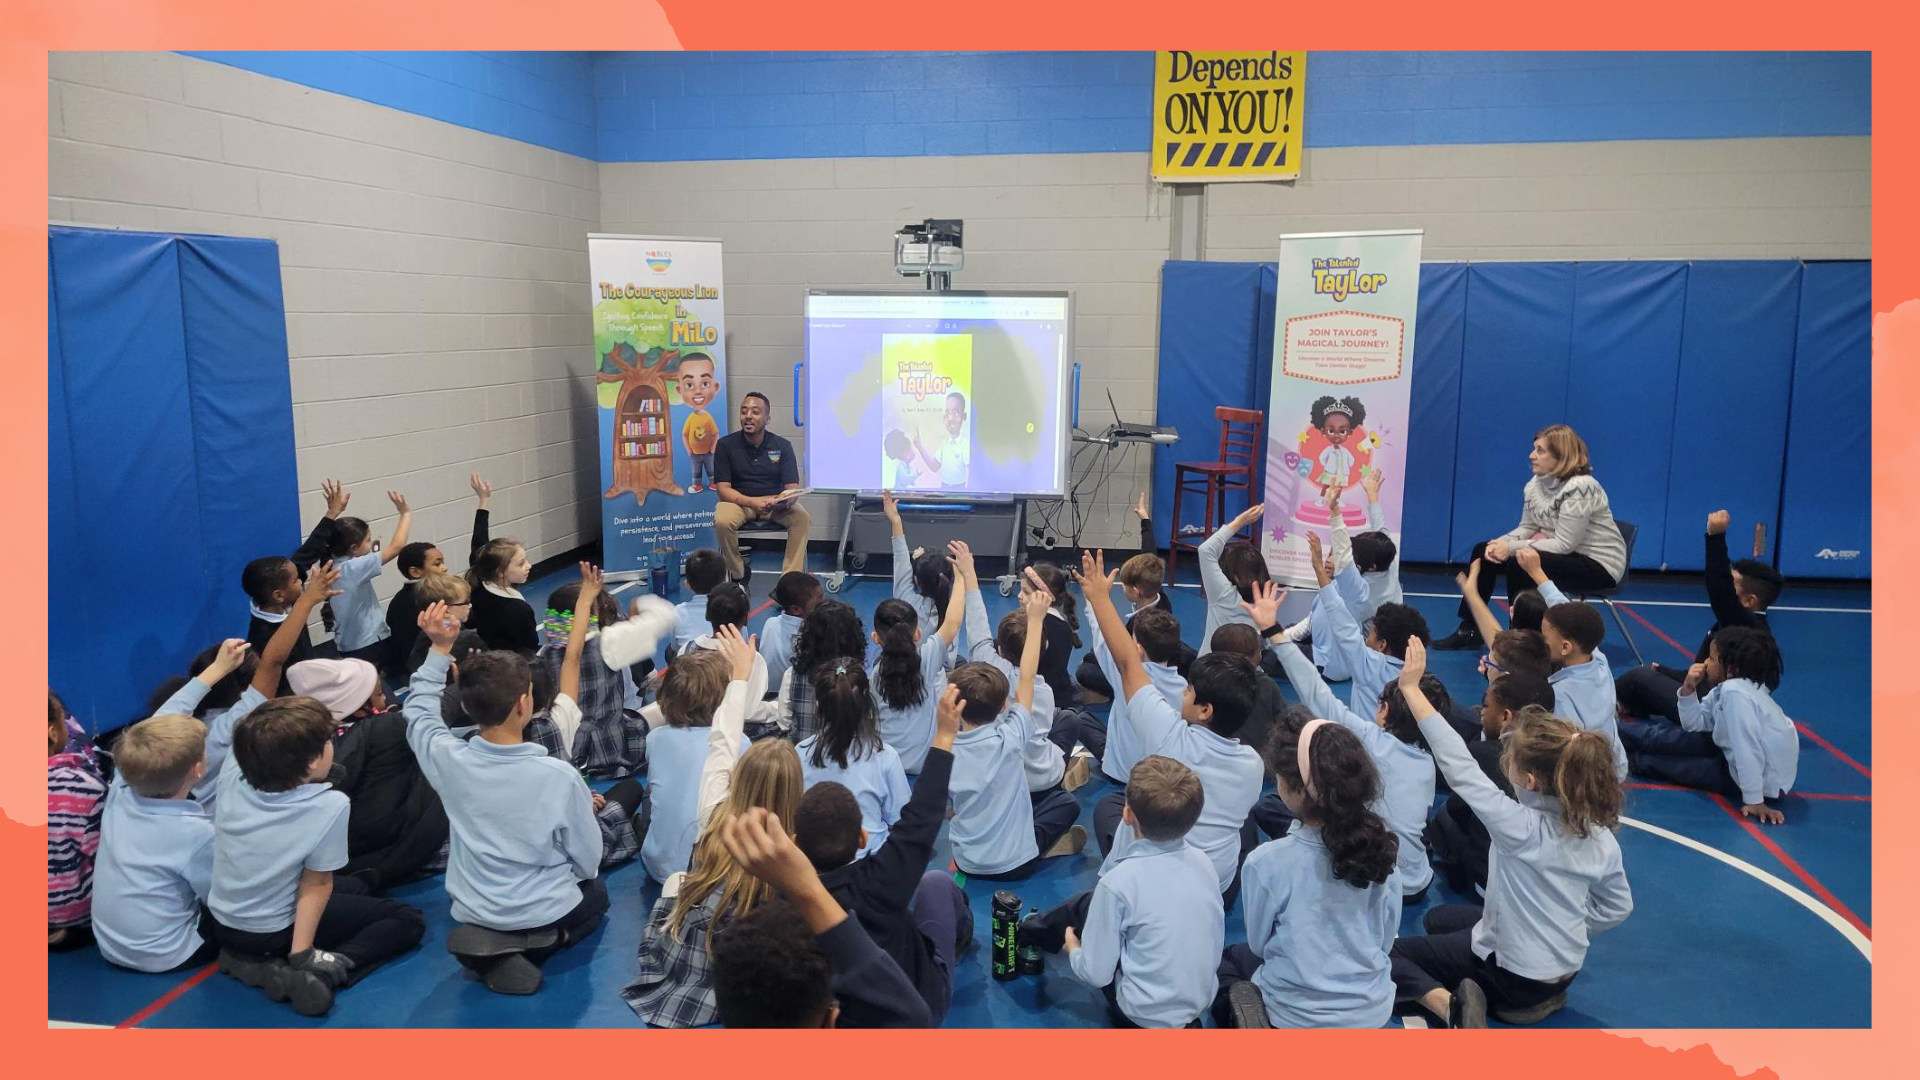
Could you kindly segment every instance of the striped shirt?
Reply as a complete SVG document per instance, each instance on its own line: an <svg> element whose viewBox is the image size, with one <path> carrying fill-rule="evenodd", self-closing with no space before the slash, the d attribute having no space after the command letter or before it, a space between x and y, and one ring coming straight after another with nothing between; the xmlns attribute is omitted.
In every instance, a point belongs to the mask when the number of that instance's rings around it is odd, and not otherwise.
<svg viewBox="0 0 1920 1080"><path fill-rule="evenodd" d="M51 929L87 924L91 913L92 881L95 859L99 846L106 788L82 729L68 717L69 742L62 753L48 756L48 823L47 846L48 868L48 924Z"/></svg>

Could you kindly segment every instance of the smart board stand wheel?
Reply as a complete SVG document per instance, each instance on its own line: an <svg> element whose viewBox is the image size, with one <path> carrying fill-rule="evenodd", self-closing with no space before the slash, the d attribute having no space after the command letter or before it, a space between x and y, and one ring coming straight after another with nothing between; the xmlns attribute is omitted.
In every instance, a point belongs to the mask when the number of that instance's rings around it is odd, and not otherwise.
<svg viewBox="0 0 1920 1080"><path fill-rule="evenodd" d="M854 552L849 554L848 562L851 568L856 572L863 571L866 567L868 559L865 553Z"/></svg>
<svg viewBox="0 0 1920 1080"><path fill-rule="evenodd" d="M998 579L998 586L999 594L1004 597L1012 596L1015 592L1020 578L1015 575L1001 575Z"/></svg>
<svg viewBox="0 0 1920 1080"><path fill-rule="evenodd" d="M835 571L824 576L824 585L829 593L839 593L844 586L847 576L845 572Z"/></svg>

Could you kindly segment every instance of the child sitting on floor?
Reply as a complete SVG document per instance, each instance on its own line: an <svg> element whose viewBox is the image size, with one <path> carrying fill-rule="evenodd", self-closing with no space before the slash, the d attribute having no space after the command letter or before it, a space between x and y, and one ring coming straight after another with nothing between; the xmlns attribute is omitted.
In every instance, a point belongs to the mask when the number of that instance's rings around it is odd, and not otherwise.
<svg viewBox="0 0 1920 1080"><path fill-rule="evenodd" d="M1211 860L1183 839L1201 815L1204 799L1201 781L1191 769L1170 758L1150 754L1137 763L1129 776L1123 820L1139 837L1102 875L1095 886L1043 915L1028 917L1019 928L1020 941L1050 952L1066 951L1074 976L1103 990L1116 1023L1124 1027L1169 1028L1196 1027L1216 990L1216 961L1224 943L1224 917Z"/></svg>
<svg viewBox="0 0 1920 1080"><path fill-rule="evenodd" d="M1320 588L1314 602L1314 611L1331 639L1325 643L1329 651L1339 654L1351 678L1348 704L1351 711L1365 715L1376 706L1385 687L1396 678L1411 639L1426 643L1431 639L1426 619L1417 609L1402 603L1380 603L1364 628L1342 596L1361 592L1366 588L1352 562L1333 574L1322 555L1317 534L1309 533L1309 553ZM1319 654L1322 643L1316 639L1315 650Z"/></svg>
<svg viewBox="0 0 1920 1080"><path fill-rule="evenodd" d="M1503 734L1521 712L1531 705L1551 714L1556 701L1552 687L1544 677L1504 673L1487 685L1480 711L1481 730L1465 745L1485 776L1509 797L1514 791L1501 763ZM1485 826L1458 792L1449 792L1443 806L1432 814L1427 836L1434 854L1444 866L1448 884L1456 892L1467 896L1481 895L1486 887L1491 838Z"/></svg>
<svg viewBox="0 0 1920 1080"><path fill-rule="evenodd" d="M908 601L897 598L882 601L874 611L872 640L882 649L869 674L878 694L882 740L895 749L909 775L918 773L932 736L935 708L947 680L947 657L958 636L964 604L945 604L937 630L923 634L923 618Z"/></svg>
<svg viewBox="0 0 1920 1080"><path fill-rule="evenodd" d="M685 649L692 640L708 632L710 624L707 614L708 597L713 589L726 579L726 564L720 552L711 548L699 548L688 555L684 572L685 586L694 595L676 606L677 620L671 646L676 654Z"/></svg>
<svg viewBox="0 0 1920 1080"><path fill-rule="evenodd" d="M204 772L206 725L193 717L174 714L150 717L127 728L114 744L116 778L106 800L101 844L95 870L93 925L102 956L115 965L145 972L169 972L202 966L214 959L217 950L198 933L199 906L208 895L213 869L214 826L211 814L191 798L192 788Z"/></svg>
<svg viewBox="0 0 1920 1080"><path fill-rule="evenodd" d="M811 574L796 571L784 573L774 586L771 597L777 609L763 623L758 638L758 649L766 665L769 693L777 693L792 656L794 640L807 615L823 600L824 592L820 579Z"/></svg>
<svg viewBox="0 0 1920 1080"><path fill-rule="evenodd" d="M392 538L384 550L380 550L366 521L358 517L342 516L336 519L324 553L340 574L338 586L342 594L331 602L336 649L342 657L368 661L380 670L389 666L391 639L378 602L375 582L386 564L398 556L410 533L411 513L406 498L396 490L387 493L399 516Z"/></svg>
<svg viewBox="0 0 1920 1080"><path fill-rule="evenodd" d="M707 762L717 749L726 748L737 756L748 746L743 732L748 678L753 667L750 655L739 658L739 677L731 678L735 663L725 650L692 650L676 659L666 671L658 702L665 723L651 733L648 777L652 820L640 854L649 876L663 883L675 874L686 871L703 823L701 783ZM722 644L739 639L729 627L721 636Z"/></svg>
<svg viewBox="0 0 1920 1080"><path fill-rule="evenodd" d="M573 754L571 762L579 771L593 777L625 777L645 767L646 726L638 715L626 712L627 672L607 664L603 650L603 635L621 621L617 601L598 586L589 587L584 579L556 587L548 599L544 643L536 661L557 684L564 656L570 646L573 628L584 616L588 630L580 649L577 694L571 698L579 712L579 725L569 741Z"/></svg>
<svg viewBox="0 0 1920 1080"><path fill-rule="evenodd" d="M1796 729L1772 696L1781 678L1780 650L1769 632L1748 626L1731 626L1714 633L1706 662L1692 666L1677 691L1678 725L1657 721L1621 723L1620 736L1628 751L1632 772L1647 779L1710 791L1740 799L1742 815L1771 825L1785 822L1780 803L1796 780L1799 747Z"/></svg>
<svg viewBox="0 0 1920 1080"><path fill-rule="evenodd" d="M822 783L836 783L854 796L860 810L860 826L865 838L855 855L863 856L886 841L890 827L901 815L911 793L897 753L884 744L879 734L876 705L865 671L856 657L843 657L820 666L812 680L813 699L822 730L797 744L808 790Z"/></svg>
<svg viewBox="0 0 1920 1080"><path fill-rule="evenodd" d="M478 635L490 649L515 651L527 656L535 655L540 647L539 624L532 606L518 590L530 577L531 565L522 544L510 538L491 539L475 552L465 577L470 587L471 609L465 627Z"/></svg>
<svg viewBox="0 0 1920 1080"><path fill-rule="evenodd" d="M549 956L591 934L608 908L607 893L597 874L603 850L589 790L572 768L523 738L532 713L531 670L526 658L512 652L489 651L468 659L460 689L464 713L481 728L477 737L464 742L441 722L439 702L460 624L438 602L421 613L420 628L434 650L414 676L406 708L407 736L426 774L445 803L453 834L446 879L457 927L448 937L448 950L498 994L532 994L543 984L540 967Z"/></svg>
<svg viewBox="0 0 1920 1080"><path fill-rule="evenodd" d="M1043 622L1052 603L1046 590L1030 587L1021 593L1021 606L1027 617L1027 636L1019 667L1020 677L1009 700L1007 676L991 664L971 663L957 667L950 680L961 702L961 729L955 740L950 789L954 810L949 834L956 866L973 877L1007 881L1027 876L1046 858L1078 853L1084 846L1086 832L1075 823L1080 805L1072 794L1057 788L1036 798L1028 790L1024 761L1026 748L1032 737L1031 710Z"/></svg>
<svg viewBox="0 0 1920 1080"><path fill-rule="evenodd" d="M895 961L926 1003L933 1026L938 1026L949 1008L957 960L971 942L973 925L966 898L949 873L927 868L946 808L953 759L951 751L960 723L959 691L950 684L936 710L936 731L920 776L883 842L862 827L863 807L855 792L834 781L812 782L799 802L794 825L795 840L835 900L855 915L875 943ZM848 674L859 672L857 663L849 661Z"/></svg>
<svg viewBox="0 0 1920 1080"><path fill-rule="evenodd" d="M1145 492L1141 491L1133 510L1140 523L1140 553L1122 563L1117 580L1130 607L1123 617L1130 623L1135 614L1150 608L1161 608L1171 613L1171 601L1164 589L1165 563L1157 554ZM1104 702L1113 699L1113 686L1090 649L1083 657L1075 673L1075 680L1083 690L1082 701ZM1197 655L1196 650L1182 642L1180 656L1175 665L1183 679Z"/></svg>
<svg viewBox="0 0 1920 1080"><path fill-rule="evenodd" d="M1426 667L1425 647L1411 645L1399 683L1448 785L1469 804L1492 836L1485 906L1446 905L1429 910L1422 921L1427 936L1398 938L1392 946L1393 980L1400 1003L1417 1004L1449 1027L1485 1027L1487 1011L1509 1024L1535 1024L1565 1005L1567 987L1582 968L1591 937L1621 923L1632 911L1632 898L1613 826L1618 822L1624 796L1611 767L1611 750L1603 735L1534 708L1524 709L1504 734L1503 766L1515 792L1511 798L1486 778L1458 735L1427 702L1419 684Z"/></svg>
<svg viewBox="0 0 1920 1080"><path fill-rule="evenodd" d="M1040 793L1061 785L1071 792L1084 785L1090 771L1087 757L1068 760L1088 718L1078 709L1056 709L1052 689L1043 680L1036 680L1032 710L1033 736L1024 756L1029 791ZM1026 619L1021 611L1010 612L991 630L971 553L963 542L954 542L961 553L959 567L971 660L995 665L1012 685L1020 679L1016 664L1025 649ZM1103 744L1096 721L1095 744Z"/></svg>
<svg viewBox="0 0 1920 1080"><path fill-rule="evenodd" d="M1548 678L1556 693L1555 714L1605 736L1613 751L1616 779L1624 781L1628 773L1626 752L1619 735L1617 701L1609 662L1599 647L1605 635L1604 623L1597 609L1583 602L1570 602L1542 571L1538 553L1522 547L1514 552L1515 563L1535 581L1541 596L1549 606L1541 627L1554 671Z"/></svg>
<svg viewBox="0 0 1920 1080"><path fill-rule="evenodd" d="M89 928L95 859L101 840L101 823L107 789L85 730L73 719L58 696L50 689L48 693L47 785L48 801L48 946L56 952L78 947L93 939Z"/></svg>
<svg viewBox="0 0 1920 1080"><path fill-rule="evenodd" d="M246 637L255 652L263 652L280 624L290 617L290 608L302 593L302 581L322 558L336 522L347 506L350 498L336 479L322 481L321 489L327 504L326 511L307 538L291 557L268 556L252 560L242 570L241 587L249 599L251 616ZM317 655L304 622L287 663L296 663ZM210 760L208 783L217 777L217 766ZM287 694L289 689L282 683L277 692Z"/></svg>
<svg viewBox="0 0 1920 1080"><path fill-rule="evenodd" d="M870 647L867 633L858 614L851 606L836 600L823 600L804 620L795 640L791 663L779 686L774 717L796 743L819 733L820 726L811 681L824 663L844 657L865 657Z"/></svg>
<svg viewBox="0 0 1920 1080"><path fill-rule="evenodd" d="M1247 943L1226 948L1219 968L1215 1015L1219 1026L1309 1028L1379 1028L1386 1023L1395 1000L1389 955L1400 921L1403 891L1395 879L1398 841L1374 810L1381 795L1379 775L1353 731L1294 705L1277 720L1265 757L1279 793L1298 822L1286 836L1264 843L1247 857L1245 866Z"/></svg>
<svg viewBox="0 0 1920 1080"><path fill-rule="evenodd" d="M428 601L417 596L415 584L431 574L447 574L446 560L440 548L430 542L420 541L402 545L395 560L397 567L405 581L388 603L385 619L390 636L390 654L393 672L408 677L418 666L418 660L408 663L419 637L417 618L420 610ZM477 472L470 475L470 484L478 500L471 541L467 549L470 557L488 542L490 486ZM454 616L464 622L465 610L456 610Z"/></svg>
<svg viewBox="0 0 1920 1080"><path fill-rule="evenodd" d="M1207 611L1200 656L1209 653L1214 632L1221 626L1236 623L1249 623L1250 618L1241 607L1242 602L1251 601L1253 586L1271 579L1271 574L1257 545L1229 544L1235 535L1260 518L1264 512L1264 504L1256 503L1227 523L1200 545L1198 552Z"/></svg>
<svg viewBox="0 0 1920 1080"><path fill-rule="evenodd" d="M1236 740L1258 752L1264 748L1274 721L1287 704L1278 684L1271 677L1254 680L1255 699L1247 720L1236 734ZM1212 640L1212 651L1242 656L1258 667L1264 651L1260 634L1250 625L1236 623L1223 626L1216 631Z"/></svg>

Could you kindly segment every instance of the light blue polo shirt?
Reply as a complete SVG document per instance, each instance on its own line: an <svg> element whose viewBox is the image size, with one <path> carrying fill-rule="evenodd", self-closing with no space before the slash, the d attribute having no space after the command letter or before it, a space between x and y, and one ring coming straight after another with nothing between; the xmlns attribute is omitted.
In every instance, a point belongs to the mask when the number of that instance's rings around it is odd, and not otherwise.
<svg viewBox="0 0 1920 1080"><path fill-rule="evenodd" d="M932 741L938 702L946 687L947 646L937 633L924 634L918 648L920 674L925 692L920 703L901 709L894 708L881 696L879 686L879 660L875 661L869 671L869 679L878 712L880 732L884 743L895 750L908 773L918 775Z"/></svg>
<svg viewBox="0 0 1920 1080"><path fill-rule="evenodd" d="M101 954L113 964L145 972L163 972L182 965L203 945L198 929L199 905L209 894L214 868L215 827L211 814L194 799L156 799L137 795L117 777L107 795L93 880L93 926Z"/></svg>
<svg viewBox="0 0 1920 1080"><path fill-rule="evenodd" d="M949 792L954 811L949 832L954 861L962 871L971 874L998 874L1014 869L1038 856L1032 814L1032 802L1025 778L1023 754L1032 727L1029 711L1015 702L992 723L961 731L955 736Z"/></svg>
<svg viewBox="0 0 1920 1080"><path fill-rule="evenodd" d="M815 735L800 742L796 748L802 763L805 787L809 789L822 782L836 782L848 788L856 798L862 811L862 825L868 836L867 844L857 853L863 856L885 842L892 824L898 820L911 792L897 752L883 744L878 750L854 751L845 769L829 758L821 765L815 765L813 755L821 736Z"/></svg>
<svg viewBox="0 0 1920 1080"><path fill-rule="evenodd" d="M1272 1026L1292 1028L1377 1028L1385 1025L1392 1011L1395 995L1389 952L1399 926L1403 895L1395 873L1383 883L1360 888L1333 877L1331 858L1318 828L1298 821L1286 836L1262 845L1249 855L1242 869L1243 899L1248 945L1263 961L1251 980L1260 988Z"/></svg>
<svg viewBox="0 0 1920 1080"><path fill-rule="evenodd" d="M648 771L651 823L642 844L641 859L650 877L662 882L675 873L687 870L701 826L698 810L700 774L708 753L712 726L679 727L668 724L653 729L647 737ZM742 737L739 750L744 754L750 741Z"/></svg>
<svg viewBox="0 0 1920 1080"><path fill-rule="evenodd" d="M266 934L285 930L293 924L299 882L303 871L336 871L348 863L349 798L325 783L307 783L286 792L260 792L249 784L231 755L222 770L214 815L215 833L213 877L207 904L221 924L239 932Z"/></svg>
<svg viewBox="0 0 1920 1080"><path fill-rule="evenodd" d="M377 598L375 584L383 568L380 552L371 552L366 555L346 559L335 564L340 576L336 586L343 593L330 601L334 613L336 646L343 652L354 651L374 644L391 635Z"/></svg>
<svg viewBox="0 0 1920 1080"><path fill-rule="evenodd" d="M762 624L758 637L757 650L766 665L768 687L777 690L791 662L792 652L803 618L775 610ZM754 703L748 702L749 710Z"/></svg>
<svg viewBox="0 0 1920 1080"><path fill-rule="evenodd" d="M1220 892L1230 886L1239 866L1241 829L1259 796L1264 779L1264 766L1256 749L1223 737L1204 726L1188 723L1151 683L1128 699L1127 719L1141 741L1142 756L1163 755L1191 767L1201 780L1204 796L1202 812L1185 841L1206 854L1216 870ZM1116 831L1112 847L1100 873L1110 872L1135 839L1132 828L1123 821Z"/></svg>
<svg viewBox="0 0 1920 1080"><path fill-rule="evenodd" d="M1180 839L1157 841L1140 838L1095 886L1085 926L1079 935L1082 947L1069 958L1073 972L1083 981L1097 987L1115 983L1116 1000L1123 1014L1143 1028L1181 1028L1195 1020L1207 1007L1219 990L1217 970L1224 943L1224 915L1209 858Z"/></svg>

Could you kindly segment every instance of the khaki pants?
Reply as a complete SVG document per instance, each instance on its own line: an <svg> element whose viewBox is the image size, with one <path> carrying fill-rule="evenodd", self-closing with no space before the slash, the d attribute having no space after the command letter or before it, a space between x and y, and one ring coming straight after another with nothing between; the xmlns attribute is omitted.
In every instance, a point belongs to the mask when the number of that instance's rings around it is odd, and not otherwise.
<svg viewBox="0 0 1920 1080"><path fill-rule="evenodd" d="M715 542L725 562L730 580L743 577L745 571L739 553L739 529L751 518L748 510L736 504L723 501L716 503L714 524ZM810 515L797 499L771 511L768 517L788 530L782 572L805 571Z"/></svg>

